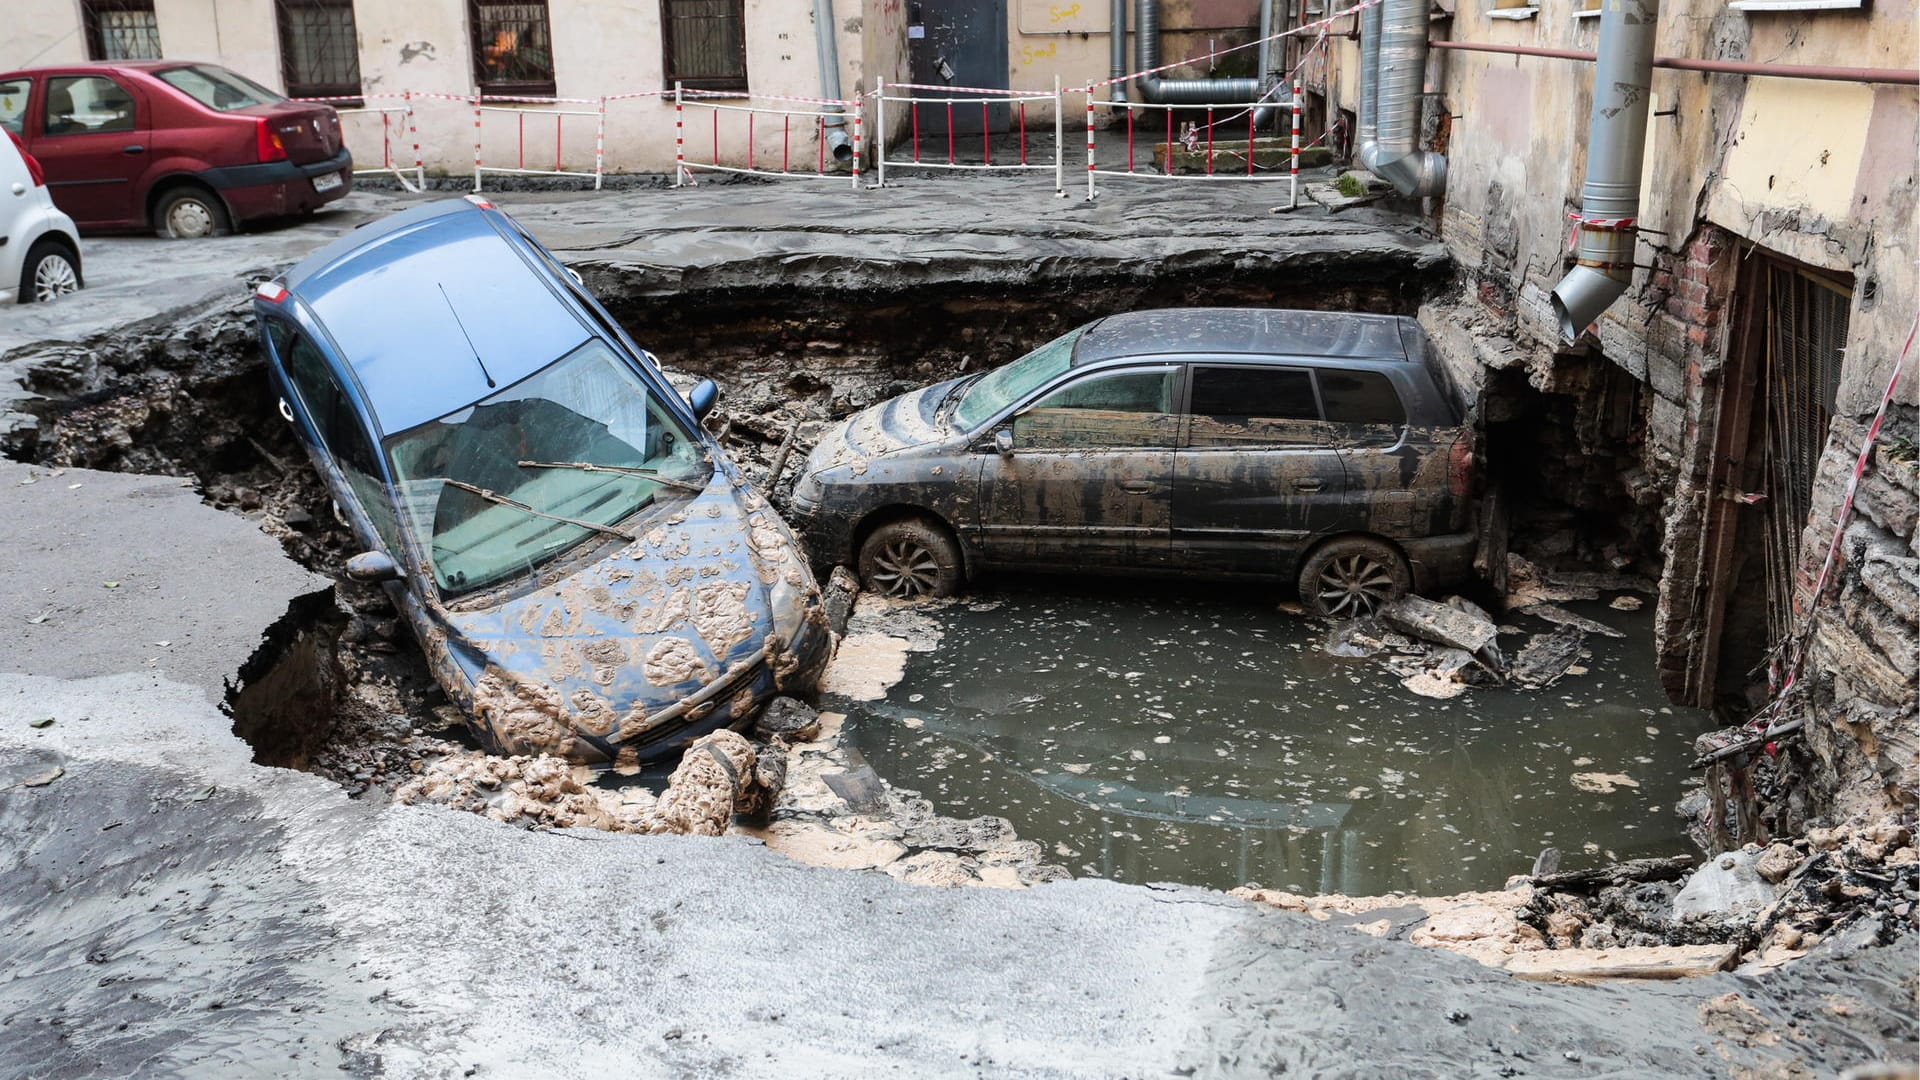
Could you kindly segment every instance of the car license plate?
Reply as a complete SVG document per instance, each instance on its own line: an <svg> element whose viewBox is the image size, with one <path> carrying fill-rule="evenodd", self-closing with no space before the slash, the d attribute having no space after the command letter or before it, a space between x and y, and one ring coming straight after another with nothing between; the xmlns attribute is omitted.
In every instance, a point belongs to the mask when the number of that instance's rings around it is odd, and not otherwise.
<svg viewBox="0 0 1920 1080"><path fill-rule="evenodd" d="M340 187L342 183L342 177L337 173L330 173L312 178L315 192L325 192Z"/></svg>

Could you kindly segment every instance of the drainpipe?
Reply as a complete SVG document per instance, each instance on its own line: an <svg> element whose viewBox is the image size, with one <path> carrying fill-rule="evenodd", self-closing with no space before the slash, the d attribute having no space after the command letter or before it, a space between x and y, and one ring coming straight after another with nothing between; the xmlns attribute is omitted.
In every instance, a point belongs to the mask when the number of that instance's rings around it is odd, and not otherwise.
<svg viewBox="0 0 1920 1080"><path fill-rule="evenodd" d="M836 30L832 0L813 0L813 14L816 37L817 62L820 69L821 98L842 101ZM846 121L841 105L822 106L824 111L835 114L825 118L827 151L836 162L846 162L852 158L851 140L846 131Z"/></svg>
<svg viewBox="0 0 1920 1080"><path fill-rule="evenodd" d="M1551 299L1564 341L1571 342L1625 291L1631 281L1642 168L1659 0L1609 0L1602 13L1587 146L1587 163L1579 225L1575 242L1576 265L1552 290Z"/></svg>
<svg viewBox="0 0 1920 1080"><path fill-rule="evenodd" d="M1355 157L1362 168L1370 172L1375 171L1379 148L1378 143L1377 110L1379 93L1380 43L1382 17L1381 6L1376 4L1364 10L1361 16L1361 47L1360 52L1361 82L1356 129Z"/></svg>
<svg viewBox="0 0 1920 1080"><path fill-rule="evenodd" d="M1249 78L1205 78L1175 79L1152 75L1144 75L1135 80L1145 101L1155 104L1192 105L1251 102L1258 100L1262 89L1257 79ZM1135 67L1139 72L1159 67L1159 45L1158 0L1135 0Z"/></svg>
<svg viewBox="0 0 1920 1080"><path fill-rule="evenodd" d="M1110 77L1119 80L1127 74L1126 32L1128 0L1111 0L1110 57ZM1111 101L1123 104L1129 99L1127 85L1124 81L1115 81L1110 88Z"/></svg>
<svg viewBox="0 0 1920 1080"><path fill-rule="evenodd" d="M1385 0L1381 6L1375 105L1378 147L1370 171L1391 183L1402 196L1433 196L1445 191L1446 163L1444 156L1418 147L1422 99L1428 53L1428 0Z"/></svg>
<svg viewBox="0 0 1920 1080"><path fill-rule="evenodd" d="M1273 5L1280 0L1260 0L1259 25L1259 37L1263 43L1259 46L1256 82L1262 96L1271 91L1271 54L1273 42L1267 40L1273 33ZM1277 113L1276 106L1264 105L1254 110L1253 125L1260 130L1268 127Z"/></svg>

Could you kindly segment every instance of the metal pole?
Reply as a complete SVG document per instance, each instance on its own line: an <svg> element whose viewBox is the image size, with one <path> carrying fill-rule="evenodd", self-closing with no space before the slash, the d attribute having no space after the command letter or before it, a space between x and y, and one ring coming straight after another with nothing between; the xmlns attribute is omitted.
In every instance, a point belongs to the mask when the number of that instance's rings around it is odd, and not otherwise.
<svg viewBox="0 0 1920 1080"><path fill-rule="evenodd" d="M684 162L684 130L682 82L676 81L674 88L675 120L676 165L674 187L682 186L686 173Z"/></svg>
<svg viewBox="0 0 1920 1080"><path fill-rule="evenodd" d="M475 163L473 182L473 191L477 193L482 190L481 105L480 95L475 95L472 99L474 110L474 141Z"/></svg>
<svg viewBox="0 0 1920 1080"><path fill-rule="evenodd" d="M1064 184L1064 99L1061 87L1061 77L1057 72L1054 77L1055 86L1054 91L1056 142L1056 197L1065 197Z"/></svg>
<svg viewBox="0 0 1920 1080"><path fill-rule="evenodd" d="M876 165L878 173L877 187L885 188L887 126L886 125L886 90L884 78L876 78L876 120L877 142Z"/></svg>
<svg viewBox="0 0 1920 1080"><path fill-rule="evenodd" d="M593 188L597 191L603 189L604 162L604 131L607 100L603 95L598 102L595 155L595 184Z"/></svg>
<svg viewBox="0 0 1920 1080"><path fill-rule="evenodd" d="M1301 111L1301 89L1300 82L1297 78L1292 81L1291 124L1291 164L1290 169L1291 191L1290 208L1298 208L1299 182L1299 162Z"/></svg>
<svg viewBox="0 0 1920 1080"><path fill-rule="evenodd" d="M1087 200L1092 201L1096 196L1095 182L1095 170L1094 95L1089 91L1086 109L1086 122Z"/></svg>
<svg viewBox="0 0 1920 1080"><path fill-rule="evenodd" d="M862 126L864 109L855 103L848 103L856 105L853 110L852 169L852 186L855 191L860 190L862 146L863 131Z"/></svg>

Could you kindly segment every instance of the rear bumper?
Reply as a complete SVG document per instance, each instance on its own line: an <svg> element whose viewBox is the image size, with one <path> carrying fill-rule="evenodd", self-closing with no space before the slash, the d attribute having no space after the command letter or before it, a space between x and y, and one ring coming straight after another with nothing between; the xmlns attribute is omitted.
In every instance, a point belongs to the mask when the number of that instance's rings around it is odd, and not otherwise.
<svg viewBox="0 0 1920 1080"><path fill-rule="evenodd" d="M315 208L344 196L352 190L352 156L344 147L339 153L326 161L302 164L283 161L206 170L200 176L220 193L236 222L265 217L281 216ZM328 175L338 175L342 183L328 191L315 191L314 179Z"/></svg>
<svg viewBox="0 0 1920 1080"><path fill-rule="evenodd" d="M1456 533L1428 537L1398 540L1410 563L1415 591L1423 592L1458 583L1471 575L1473 559L1479 543L1479 536L1474 533Z"/></svg>

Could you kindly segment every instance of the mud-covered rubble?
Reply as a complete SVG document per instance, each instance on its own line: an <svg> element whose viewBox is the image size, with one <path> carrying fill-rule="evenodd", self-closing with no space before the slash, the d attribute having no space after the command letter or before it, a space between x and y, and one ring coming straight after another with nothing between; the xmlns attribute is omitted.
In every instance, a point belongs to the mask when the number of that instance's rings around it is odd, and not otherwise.
<svg viewBox="0 0 1920 1080"><path fill-rule="evenodd" d="M1378 658L1410 692L1439 700L1456 697L1476 686L1508 686L1526 690L1545 689L1565 677L1588 673L1582 662L1593 655L1583 644L1590 633L1619 639L1623 632L1560 606L1562 602L1595 600L1612 591L1611 608L1634 612L1644 603L1636 593L1653 593L1653 582L1634 575L1603 571L1543 571L1515 553L1507 555L1509 591L1499 599L1504 615L1535 617L1553 625L1551 630L1528 634L1509 658L1498 639L1526 634L1520 627L1499 620L1469 599L1454 594L1440 604L1417 596L1401 597L1372 616L1336 624L1330 631L1323 649L1330 655L1347 658Z"/></svg>
<svg viewBox="0 0 1920 1080"><path fill-rule="evenodd" d="M1581 982L1623 978L1666 979L1726 970L1747 973L1769 970L1805 956L1823 941L1846 932L1864 942L1891 945L1920 929L1920 862L1910 826L1887 820L1872 825L1810 830L1805 838L1719 854L1690 870L1691 858L1649 859L1566 873L1545 872L1511 878L1503 890L1438 897L1306 895L1248 886L1231 894L1376 936L1456 952L1523 978Z"/></svg>

